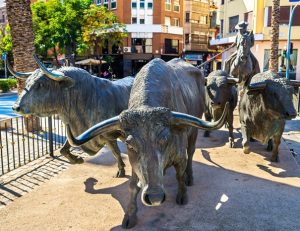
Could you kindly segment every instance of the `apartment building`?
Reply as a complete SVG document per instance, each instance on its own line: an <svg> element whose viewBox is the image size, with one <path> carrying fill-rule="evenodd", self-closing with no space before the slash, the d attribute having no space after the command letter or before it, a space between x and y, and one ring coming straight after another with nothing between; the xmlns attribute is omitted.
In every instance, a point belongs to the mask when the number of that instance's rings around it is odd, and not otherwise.
<svg viewBox="0 0 300 231"><path fill-rule="evenodd" d="M214 1L210 0L185 0L185 8L184 17L185 21L184 24L184 58L189 62L195 65L198 65L207 60L210 54L215 51L210 49L209 42L210 40L215 38L216 26L215 22L216 18Z"/></svg>
<svg viewBox="0 0 300 231"><path fill-rule="evenodd" d="M99 5L103 4L116 14L120 22L124 23L128 32L128 36L124 41L122 50L124 75L131 75L137 73L141 67L154 58L157 57L167 60L181 55L183 47L183 23L184 0L96 0L96 4Z"/></svg>
<svg viewBox="0 0 300 231"><path fill-rule="evenodd" d="M253 30L255 37L255 44L252 51L256 58L258 59L261 71L266 71L269 67L269 61L271 42L270 43L271 35L271 24L272 0L255 0L251 1L239 0L219 0L218 4L219 8L218 13L220 28L220 32L217 39L211 40L210 44L214 46L220 46L225 48L231 45L235 40L236 33L235 26L239 21L248 21L248 29ZM279 52L280 56L279 59L279 70L285 71L286 60L284 59L283 52L286 48L288 32L288 26L291 7L297 3L291 3L287 0L281 0L280 13ZM295 78L300 79L300 56L299 52L300 44L300 7L298 7L295 12L292 27L291 40L293 44L293 52L291 55L291 65L290 69L291 73L291 78ZM222 55L222 62L233 53L236 49L235 47Z"/></svg>

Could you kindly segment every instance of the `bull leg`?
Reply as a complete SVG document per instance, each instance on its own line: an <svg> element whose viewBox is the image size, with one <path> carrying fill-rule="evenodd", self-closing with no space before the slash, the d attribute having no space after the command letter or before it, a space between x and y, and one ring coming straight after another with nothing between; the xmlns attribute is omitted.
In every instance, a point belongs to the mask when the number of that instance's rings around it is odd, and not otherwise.
<svg viewBox="0 0 300 231"><path fill-rule="evenodd" d="M273 145L272 154L271 161L273 162L277 162L279 161L278 152L279 146L281 142L281 135L279 136L274 136L273 139Z"/></svg>
<svg viewBox="0 0 300 231"><path fill-rule="evenodd" d="M245 154L249 154L250 152L249 141L250 137L248 133L250 133L247 130L246 126L242 124L241 126L242 138L243 139L242 143L243 147L243 151Z"/></svg>
<svg viewBox="0 0 300 231"><path fill-rule="evenodd" d="M186 161L187 160L182 160L181 162L174 165L174 166L176 170L176 176L178 183L178 190L176 198L176 203L180 205L183 205L187 203L187 198L185 180L185 179Z"/></svg>
<svg viewBox="0 0 300 231"><path fill-rule="evenodd" d="M70 150L71 146L68 141L67 139L60 151L61 154L68 159L68 161L72 164L82 164L84 161L82 157L71 154Z"/></svg>
<svg viewBox="0 0 300 231"><path fill-rule="evenodd" d="M267 151L272 151L273 149L273 143L271 138L268 142L267 149Z"/></svg>
<svg viewBox="0 0 300 231"><path fill-rule="evenodd" d="M188 146L187 150L188 158L186 170L186 178L185 182L187 186L192 186L193 184L193 174L192 163L193 157L195 150L195 145L197 137L197 129L188 139Z"/></svg>
<svg viewBox="0 0 300 231"><path fill-rule="evenodd" d="M212 119L211 115L209 113L205 113L205 120L207 121L211 121ZM209 137L210 135L210 131L205 130L203 136L204 137Z"/></svg>
<svg viewBox="0 0 300 231"><path fill-rule="evenodd" d="M229 144L230 148L233 148L234 147L234 143L233 128L233 110L231 114L230 112L227 117L228 126L229 134Z"/></svg>
<svg viewBox="0 0 300 231"><path fill-rule="evenodd" d="M122 227L125 229L129 229L136 225L137 221L137 215L136 217L137 211L137 196L140 190L140 189L137 184L138 184L138 178L136 174L132 170L132 176L130 180L129 190L130 196L129 202L128 206L127 211L124 216L122 223Z"/></svg>
<svg viewBox="0 0 300 231"><path fill-rule="evenodd" d="M117 144L117 141L115 140L113 141L108 141L107 143L112 152L114 156L117 161L118 165L118 169L119 169L116 175L116 177L125 177L125 168L124 170L125 164L122 159L121 154L121 153Z"/></svg>

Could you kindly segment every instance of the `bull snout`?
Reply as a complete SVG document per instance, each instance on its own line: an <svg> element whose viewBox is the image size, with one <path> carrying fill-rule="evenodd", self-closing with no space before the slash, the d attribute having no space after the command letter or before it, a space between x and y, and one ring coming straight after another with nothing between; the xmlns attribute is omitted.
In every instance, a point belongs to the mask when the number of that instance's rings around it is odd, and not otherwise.
<svg viewBox="0 0 300 231"><path fill-rule="evenodd" d="M163 189L159 187L160 188L151 189L147 186L146 186L143 191L141 197L142 195L142 201L145 205L150 206L158 206L162 204L165 200L165 193Z"/></svg>
<svg viewBox="0 0 300 231"><path fill-rule="evenodd" d="M21 109L19 105L15 104L14 104L12 108L13 111L20 112Z"/></svg>

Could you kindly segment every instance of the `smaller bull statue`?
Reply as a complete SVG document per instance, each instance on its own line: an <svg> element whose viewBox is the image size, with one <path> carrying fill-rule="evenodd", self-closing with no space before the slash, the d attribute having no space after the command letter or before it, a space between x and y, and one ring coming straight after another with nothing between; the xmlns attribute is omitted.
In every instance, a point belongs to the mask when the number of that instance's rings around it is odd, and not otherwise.
<svg viewBox="0 0 300 231"><path fill-rule="evenodd" d="M94 124L102 121L118 114L123 110L127 109L130 91L133 83L133 78L129 77L116 81L111 81L93 76L84 70L79 68L71 67L65 67L52 71L48 70L40 60L35 55L35 58L40 68L31 73L25 73L15 72L8 63L8 69L15 77L19 78L26 79L26 84L25 89L21 94L12 109L20 114L28 115L29 114L39 116L50 116L55 114L59 115L63 122L69 124L71 130L76 134L80 134ZM117 161L119 169L116 176L121 177L125 176L124 164L117 143L116 137L111 137L99 136L82 146L83 150L90 155L95 155L107 143ZM61 154L65 156L72 164L84 162L81 157L73 155L70 151L70 145L67 140L61 150Z"/></svg>
<svg viewBox="0 0 300 231"><path fill-rule="evenodd" d="M221 70L216 70L218 71L211 72L206 79L206 88L205 90L206 94L205 101L206 107L205 114L205 118L208 122L212 120L217 121L221 116L225 106L226 102L229 102L229 110L226 121L227 126L229 130L229 143L230 147L234 147L233 124L233 112L236 106L237 106L238 94L236 87L234 85L238 83L238 80L229 76L226 72ZM205 137L209 137L210 132L205 130L204 135Z"/></svg>
<svg viewBox="0 0 300 231"><path fill-rule="evenodd" d="M268 149L272 149L272 156L271 161L278 162L278 150L285 124L285 120L289 120L295 118L297 114L292 101L293 86L300 86L300 81L288 81L283 78L279 78L270 72L263 72L265 73L260 73L254 76L241 98L239 106L241 129L243 140L243 150L245 154L250 153L249 144L250 136L264 144L268 143Z"/></svg>

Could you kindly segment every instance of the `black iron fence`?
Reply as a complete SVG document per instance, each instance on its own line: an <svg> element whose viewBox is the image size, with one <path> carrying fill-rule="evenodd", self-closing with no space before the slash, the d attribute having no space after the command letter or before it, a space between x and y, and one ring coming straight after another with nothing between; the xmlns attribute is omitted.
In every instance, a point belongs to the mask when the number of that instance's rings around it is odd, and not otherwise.
<svg viewBox="0 0 300 231"><path fill-rule="evenodd" d="M66 139L66 130L64 125L57 115L52 117L35 119L31 118L17 117L0 121L0 176L41 157L48 154L53 157L53 151L59 149L64 143ZM36 131L28 132L27 125L32 124Z"/></svg>

